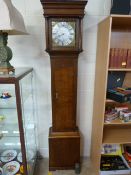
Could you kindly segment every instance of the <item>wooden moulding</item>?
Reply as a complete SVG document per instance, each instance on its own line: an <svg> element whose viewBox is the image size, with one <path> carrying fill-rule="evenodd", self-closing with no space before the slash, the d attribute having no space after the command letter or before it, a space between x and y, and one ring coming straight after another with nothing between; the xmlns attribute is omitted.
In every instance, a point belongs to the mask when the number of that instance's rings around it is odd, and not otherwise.
<svg viewBox="0 0 131 175"><path fill-rule="evenodd" d="M78 137L80 137L80 135L78 127L77 128L75 131L63 132L65 131L61 132L54 132L53 133L52 128L51 126L49 133L49 138L70 138L75 137L73 138Z"/></svg>
<svg viewBox="0 0 131 175"><path fill-rule="evenodd" d="M84 15L84 9L87 2L86 0L65 0L67 1L63 0L41 0L42 6L43 4L44 11L44 15L46 16L50 15L48 16L61 16L59 15L64 16L79 16L83 17Z"/></svg>

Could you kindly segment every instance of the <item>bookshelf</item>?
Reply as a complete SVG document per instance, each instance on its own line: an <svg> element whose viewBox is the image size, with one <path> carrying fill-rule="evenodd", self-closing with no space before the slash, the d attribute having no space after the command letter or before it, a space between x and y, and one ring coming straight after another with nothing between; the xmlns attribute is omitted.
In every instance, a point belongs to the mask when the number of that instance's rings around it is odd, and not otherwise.
<svg viewBox="0 0 131 175"><path fill-rule="evenodd" d="M106 97L109 73L117 73L121 72L128 76L124 79L123 84L124 84L131 87L130 81L131 75L131 68L111 68L109 67L110 57L110 49L113 48L118 48L131 49L131 38L130 34L131 30L131 16L123 15L111 15L99 23L98 27L97 50L96 68L95 79L94 99L93 114L92 129L91 152L91 158L92 168L94 172L95 175L99 175L100 174L100 170L101 152L102 144L124 144L131 143L131 139L130 135L131 131L131 122L123 122L119 119L113 121L109 123L105 123L104 119L105 113L105 109L107 101L107 97ZM131 110L131 104L129 103L123 103L126 104ZM117 107L117 102L116 105Z"/></svg>

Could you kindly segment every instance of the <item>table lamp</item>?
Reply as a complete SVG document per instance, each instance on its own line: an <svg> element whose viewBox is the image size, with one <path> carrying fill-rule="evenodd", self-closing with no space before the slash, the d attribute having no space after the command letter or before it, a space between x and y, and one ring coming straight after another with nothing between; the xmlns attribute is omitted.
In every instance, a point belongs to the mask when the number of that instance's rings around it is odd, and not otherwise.
<svg viewBox="0 0 131 175"><path fill-rule="evenodd" d="M10 64L10 60L11 60L13 55L11 50L7 45L8 35L17 35L26 34L26 31L23 18L19 11L14 7L11 1L12 0L0 0L0 74L11 74L15 72L15 71L14 67Z"/></svg>

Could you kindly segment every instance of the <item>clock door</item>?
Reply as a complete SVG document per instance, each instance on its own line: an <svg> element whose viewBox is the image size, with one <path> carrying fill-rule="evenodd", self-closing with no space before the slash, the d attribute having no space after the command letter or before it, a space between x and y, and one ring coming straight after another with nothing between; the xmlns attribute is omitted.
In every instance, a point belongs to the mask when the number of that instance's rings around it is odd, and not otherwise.
<svg viewBox="0 0 131 175"><path fill-rule="evenodd" d="M53 130L54 132L65 131L72 131L76 130L76 101L77 93L76 95L77 79L77 59L61 58L63 59L57 58L59 59L53 59L51 60L52 68L52 99L53 123Z"/></svg>

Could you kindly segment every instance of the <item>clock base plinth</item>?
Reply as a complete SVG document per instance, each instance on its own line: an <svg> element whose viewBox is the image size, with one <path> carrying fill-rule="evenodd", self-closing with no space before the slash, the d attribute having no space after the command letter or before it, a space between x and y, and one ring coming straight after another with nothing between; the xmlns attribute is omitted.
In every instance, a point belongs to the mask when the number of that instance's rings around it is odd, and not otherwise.
<svg viewBox="0 0 131 175"><path fill-rule="evenodd" d="M49 170L51 171L60 170L71 169L75 169L76 164L80 164L80 134L78 130L78 128L76 131L72 132L52 132L52 130L50 127L49 138Z"/></svg>

